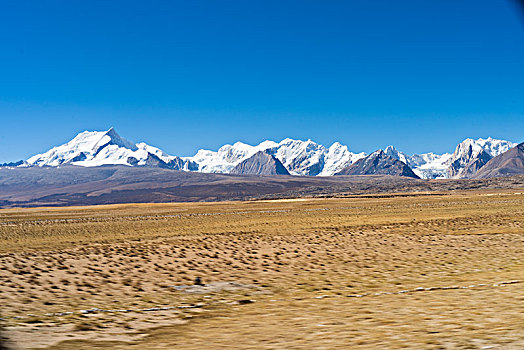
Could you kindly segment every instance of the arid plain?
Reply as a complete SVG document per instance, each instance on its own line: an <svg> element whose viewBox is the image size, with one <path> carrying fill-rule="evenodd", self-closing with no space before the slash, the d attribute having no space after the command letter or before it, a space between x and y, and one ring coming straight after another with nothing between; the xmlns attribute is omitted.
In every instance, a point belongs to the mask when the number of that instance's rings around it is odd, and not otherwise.
<svg viewBox="0 0 524 350"><path fill-rule="evenodd" d="M0 210L0 301L4 343L14 348L88 349L93 348L138 349L284 349L401 349L455 349L524 349L524 194L522 189L492 190L414 193L264 201L168 204L130 204L84 207L13 209ZM193 284L199 276L204 286Z"/></svg>

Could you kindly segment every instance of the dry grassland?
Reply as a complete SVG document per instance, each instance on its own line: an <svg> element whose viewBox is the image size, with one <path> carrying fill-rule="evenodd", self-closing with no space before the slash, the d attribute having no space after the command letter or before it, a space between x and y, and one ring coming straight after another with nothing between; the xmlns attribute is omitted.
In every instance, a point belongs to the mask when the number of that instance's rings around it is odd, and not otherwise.
<svg viewBox="0 0 524 350"><path fill-rule="evenodd" d="M20 348L85 349L102 347L122 349L213 349L222 348L313 349L480 348L524 349L524 194L507 190L498 192L476 191L442 194L321 199L207 203L124 205L58 208L13 209L0 211L0 306L4 335ZM192 283L199 276L208 287L181 288Z"/></svg>

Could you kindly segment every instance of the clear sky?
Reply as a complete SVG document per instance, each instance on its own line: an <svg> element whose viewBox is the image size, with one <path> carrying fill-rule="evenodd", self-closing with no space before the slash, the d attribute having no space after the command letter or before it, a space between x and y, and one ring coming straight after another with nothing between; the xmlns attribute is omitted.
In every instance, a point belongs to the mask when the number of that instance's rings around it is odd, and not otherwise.
<svg viewBox="0 0 524 350"><path fill-rule="evenodd" d="M328 146L335 140L347 144L352 151L373 151L391 144L404 152L451 151L464 137L491 137L524 142L524 11L511 0L331 0L147 1L112 1L104 0L46 1L2 0L0 14L0 162L23 159L67 141L82 130L103 130L113 126L123 136L135 142L144 141L175 155L193 155L198 148L216 149L223 144L239 141L255 144L265 139L280 140L286 137L313 140Z"/></svg>

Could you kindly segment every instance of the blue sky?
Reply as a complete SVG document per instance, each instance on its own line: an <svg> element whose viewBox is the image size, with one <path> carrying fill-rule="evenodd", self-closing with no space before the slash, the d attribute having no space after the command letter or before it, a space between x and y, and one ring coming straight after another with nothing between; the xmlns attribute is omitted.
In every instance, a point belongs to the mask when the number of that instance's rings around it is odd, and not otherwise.
<svg viewBox="0 0 524 350"><path fill-rule="evenodd" d="M175 155L193 155L198 148L217 149L220 145L238 140L254 144L266 139L280 140L286 137L314 140L327 146L338 140L354 151L371 151L392 144L404 152L449 151L464 138L489 136L522 142L524 131L524 13L515 2L500 0L438 0L286 1L282 0L238 1L41 1L2 1L0 15L0 162L23 159L67 141L82 130L103 130L113 126L123 136L135 142L145 141Z"/></svg>

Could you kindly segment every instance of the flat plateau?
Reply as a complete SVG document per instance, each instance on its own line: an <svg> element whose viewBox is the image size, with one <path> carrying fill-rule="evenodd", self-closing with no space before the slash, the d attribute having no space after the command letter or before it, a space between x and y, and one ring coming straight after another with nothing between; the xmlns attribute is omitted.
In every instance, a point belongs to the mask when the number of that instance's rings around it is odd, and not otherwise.
<svg viewBox="0 0 524 350"><path fill-rule="evenodd" d="M81 349L103 348L126 349L423 349L428 348L459 349L524 349L524 188L377 195L291 200L239 201L208 203L133 204L0 210L0 295L2 335L5 344L14 348ZM204 287L192 286L199 276Z"/></svg>

